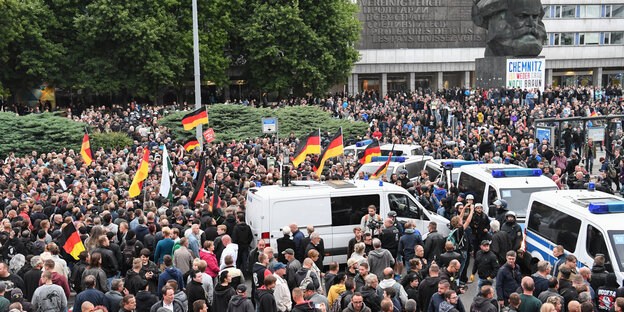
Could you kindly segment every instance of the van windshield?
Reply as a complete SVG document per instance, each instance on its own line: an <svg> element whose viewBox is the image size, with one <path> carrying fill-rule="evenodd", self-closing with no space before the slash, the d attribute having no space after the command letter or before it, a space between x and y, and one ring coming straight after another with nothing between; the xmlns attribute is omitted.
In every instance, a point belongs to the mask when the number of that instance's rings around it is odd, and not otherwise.
<svg viewBox="0 0 624 312"><path fill-rule="evenodd" d="M543 187L541 188L528 188L506 189L501 189L500 192L502 199L506 200L508 204L507 209L515 212L518 218L525 218L526 216L527 206L529 202L530 197L531 193L543 191L556 190L556 187Z"/></svg>
<svg viewBox="0 0 624 312"><path fill-rule="evenodd" d="M620 272L624 271L624 230L618 230L616 231L612 230L607 232L609 236L614 250L615 256L615 261L620 268Z"/></svg>

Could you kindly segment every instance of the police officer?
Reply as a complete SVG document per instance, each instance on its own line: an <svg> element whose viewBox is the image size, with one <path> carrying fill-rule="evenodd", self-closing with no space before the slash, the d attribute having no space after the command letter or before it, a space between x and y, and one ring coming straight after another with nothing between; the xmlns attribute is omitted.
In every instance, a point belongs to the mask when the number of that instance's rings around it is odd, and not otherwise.
<svg viewBox="0 0 624 312"><path fill-rule="evenodd" d="M397 259L398 247L400 236L399 230L394 223L396 219L396 211L392 211L388 214L389 218L385 220L384 224L384 228L381 233L380 238L383 248L387 249L391 254L395 260ZM401 267L395 267L395 272L402 272L402 265ZM389 216L394 215L394 219ZM399 261L395 261L395 265L396 263ZM400 268L401 270L397 270Z"/></svg>
<svg viewBox="0 0 624 312"><path fill-rule="evenodd" d="M502 226L501 231L505 232L507 233L512 246L512 250L517 251L520 247L522 242L523 236L521 227L518 224L516 220L516 213L512 211L508 211L505 215L505 222Z"/></svg>

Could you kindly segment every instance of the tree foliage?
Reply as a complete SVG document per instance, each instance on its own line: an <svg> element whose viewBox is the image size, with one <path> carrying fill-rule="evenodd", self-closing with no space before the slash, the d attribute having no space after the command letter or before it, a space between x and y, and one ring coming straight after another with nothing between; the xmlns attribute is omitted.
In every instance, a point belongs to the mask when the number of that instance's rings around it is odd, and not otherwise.
<svg viewBox="0 0 624 312"><path fill-rule="evenodd" d="M286 136L293 132L296 137L303 137L315 130L320 128L323 133L328 132L335 133L341 126L345 137L364 135L369 127L365 122L331 118L330 114L312 106L297 106L278 109L255 108L239 105L230 105L221 104L208 107L209 125L203 127L204 131L208 127L213 128L216 135L216 141L222 141L239 140L263 136L262 129L262 117L277 117L280 136ZM187 112L172 112L158 122L160 124L170 128L177 140L182 142L194 137L195 131L185 131L182 126L181 119Z"/></svg>
<svg viewBox="0 0 624 312"><path fill-rule="evenodd" d="M313 94L320 94L327 91L333 85L345 81L352 66L360 57L354 46L359 38L360 24L355 15L358 6L349 0L276 0L270 1L252 0L247 2L249 14L245 16L245 23L241 23L241 31L243 42L243 52L248 60L245 68L253 85L263 90L275 91L283 95L291 92L296 95Z"/></svg>

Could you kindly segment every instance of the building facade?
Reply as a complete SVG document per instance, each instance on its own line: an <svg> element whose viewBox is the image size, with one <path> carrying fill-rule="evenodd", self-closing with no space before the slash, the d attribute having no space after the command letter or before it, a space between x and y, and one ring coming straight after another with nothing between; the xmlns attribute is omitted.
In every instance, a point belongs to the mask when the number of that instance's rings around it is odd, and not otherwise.
<svg viewBox="0 0 624 312"><path fill-rule="evenodd" d="M395 91L409 92L422 88L438 89L459 86L474 86L475 59L483 57L485 49L485 30L474 26L471 19L472 1L460 0L358 0L360 11L358 15L363 27L358 48L361 58L355 65L348 79L347 90L352 94L374 89L382 94ZM541 54L546 58L546 84L554 86L621 85L624 71L624 0L541 0L545 11L544 22L548 35Z"/></svg>

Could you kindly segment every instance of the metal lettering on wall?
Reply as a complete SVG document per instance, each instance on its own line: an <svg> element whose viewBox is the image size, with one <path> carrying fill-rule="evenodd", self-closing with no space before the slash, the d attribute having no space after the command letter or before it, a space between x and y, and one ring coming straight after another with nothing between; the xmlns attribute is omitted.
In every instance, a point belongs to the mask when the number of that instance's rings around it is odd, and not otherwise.
<svg viewBox="0 0 624 312"><path fill-rule="evenodd" d="M358 16L363 25L361 38L358 44L358 49L385 49L408 48L444 48L485 47L485 30L474 25L471 19L472 1L462 0L358 0L360 10Z"/></svg>

